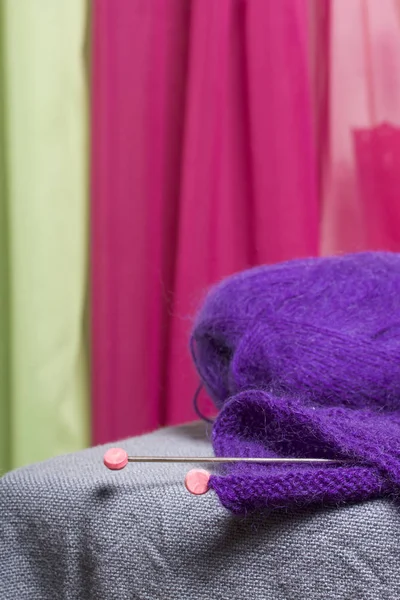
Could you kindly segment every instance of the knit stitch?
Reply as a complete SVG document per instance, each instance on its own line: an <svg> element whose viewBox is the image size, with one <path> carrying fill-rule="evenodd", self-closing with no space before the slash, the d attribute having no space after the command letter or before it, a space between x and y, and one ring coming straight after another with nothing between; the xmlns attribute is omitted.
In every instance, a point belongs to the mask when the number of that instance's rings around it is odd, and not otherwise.
<svg viewBox="0 0 400 600"><path fill-rule="evenodd" d="M289 506L293 504L335 503L361 501L383 495L398 496L400 482L400 255L381 252L369 252L336 257L298 260L271 266L260 267L234 275L211 290L196 320L192 338L193 357L202 381L220 411L213 428L213 443L216 456L297 457L315 457L350 459L352 463L341 465L258 465L240 463L224 467L224 475L212 475L211 484L225 507L240 515L256 508Z"/></svg>

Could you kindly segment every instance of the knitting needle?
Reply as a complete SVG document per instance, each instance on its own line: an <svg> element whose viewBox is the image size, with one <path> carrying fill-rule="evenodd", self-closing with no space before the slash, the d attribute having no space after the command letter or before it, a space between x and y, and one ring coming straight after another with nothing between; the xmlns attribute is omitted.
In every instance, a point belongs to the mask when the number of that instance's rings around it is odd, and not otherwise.
<svg viewBox="0 0 400 600"><path fill-rule="evenodd" d="M127 452L120 448L111 448L104 454L104 463L109 469L116 470L124 468L128 462L137 463L240 463L270 464L285 463L291 464L302 463L310 464L317 463L323 463L327 464L348 462L343 460L319 458L294 458L248 457L194 457L154 456L128 456Z"/></svg>
<svg viewBox="0 0 400 600"><path fill-rule="evenodd" d="M308 464L321 463L327 464L348 462L344 460L317 458L297 458L245 457L189 457L157 456L128 456L127 452L120 448L111 448L105 454L103 460L106 467L112 470L119 470L125 467L128 462L137 463L241 463L272 464L283 463L287 464L296 463L304 463ZM190 493L196 495L201 495L207 493L209 489L210 473L203 469L191 469L186 475L185 480L185 486Z"/></svg>
<svg viewBox="0 0 400 600"><path fill-rule="evenodd" d="M162 457L148 456L127 456L127 462L139 463L141 462L154 463L230 463L234 462L257 463L339 463L344 461L339 460L318 458L283 458L231 457L174 457L166 456Z"/></svg>

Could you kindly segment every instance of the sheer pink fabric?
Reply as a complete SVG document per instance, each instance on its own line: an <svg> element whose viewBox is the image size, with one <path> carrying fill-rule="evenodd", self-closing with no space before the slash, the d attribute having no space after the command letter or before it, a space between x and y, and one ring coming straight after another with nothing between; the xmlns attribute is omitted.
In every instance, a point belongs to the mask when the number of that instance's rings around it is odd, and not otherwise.
<svg viewBox="0 0 400 600"><path fill-rule="evenodd" d="M381 249L400 250L400 4L398 0L332 0L330 8L330 42L325 56L321 55L320 69L328 63L328 93L325 99L329 107L329 136L324 139L326 146L321 151L321 156L327 157L323 170L322 194L323 214L321 232L321 249L323 254L368 249Z"/></svg>
<svg viewBox="0 0 400 600"><path fill-rule="evenodd" d="M192 318L209 285L232 272L256 264L318 253L317 167L314 153L309 73L307 3L302 0L124 0L97 0L94 4L93 56L92 191L93 441L99 443L139 433L164 424L194 419L191 400L197 384L187 347Z"/></svg>

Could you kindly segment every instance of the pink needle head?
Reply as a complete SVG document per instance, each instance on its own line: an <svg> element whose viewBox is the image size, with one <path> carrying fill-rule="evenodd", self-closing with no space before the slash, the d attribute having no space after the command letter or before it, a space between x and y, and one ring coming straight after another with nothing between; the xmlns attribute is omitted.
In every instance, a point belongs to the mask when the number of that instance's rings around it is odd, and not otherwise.
<svg viewBox="0 0 400 600"><path fill-rule="evenodd" d="M127 465L128 461L128 455L126 451L120 448L112 448L107 450L104 456L103 461L105 465L108 469L115 470L123 469Z"/></svg>
<svg viewBox="0 0 400 600"><path fill-rule="evenodd" d="M209 485L210 473L203 469L191 469L187 474L185 478L185 486L189 492L195 495L201 495L206 493L209 489Z"/></svg>

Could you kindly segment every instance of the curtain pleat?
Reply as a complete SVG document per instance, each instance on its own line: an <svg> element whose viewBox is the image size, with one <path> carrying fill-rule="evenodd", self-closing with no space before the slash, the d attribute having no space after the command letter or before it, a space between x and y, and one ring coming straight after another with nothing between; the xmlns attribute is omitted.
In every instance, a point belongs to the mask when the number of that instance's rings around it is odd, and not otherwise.
<svg viewBox="0 0 400 600"><path fill-rule="evenodd" d="M318 253L318 211L308 68L307 4L301 0L168 0L98 0L94 3L92 153L93 369L93 440L99 443L139 433L155 427L195 419L191 401L198 382L189 354L188 343L194 315L208 287L225 275L252 265Z"/></svg>
<svg viewBox="0 0 400 600"><path fill-rule="evenodd" d="M0 2L0 22L2 26L0 30L0 156L0 475L10 467L10 402L11 398L10 391L10 349L9 326L10 317L9 300L9 257L8 238L7 189L5 145L5 111L4 94L5 84L3 39L4 7Z"/></svg>
<svg viewBox="0 0 400 600"><path fill-rule="evenodd" d="M329 44L320 54L319 69L323 63L328 63L326 119L320 126L330 132L324 138L325 148L320 147L320 155L325 157L321 190L322 215L320 237L320 248L322 255L377 249L400 251L400 204L398 200L400 181L400 25L398 0L360 0L354 1L336 0L330 3L330 25Z"/></svg>
<svg viewBox="0 0 400 600"><path fill-rule="evenodd" d="M1 286L1 356L0 409L1 468L5 469L81 448L88 444L88 364L85 322L87 291L87 243L88 233L87 210L87 90L84 49L87 32L87 4L82 0L3 0L1 20L2 72L1 76L2 94L0 142L1 244L0 270Z"/></svg>

